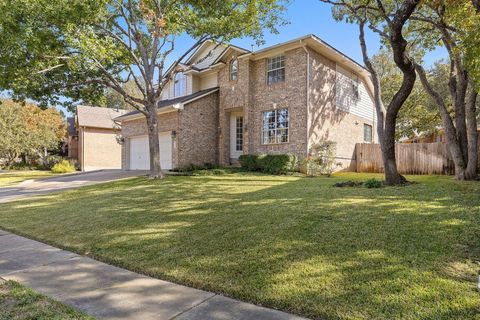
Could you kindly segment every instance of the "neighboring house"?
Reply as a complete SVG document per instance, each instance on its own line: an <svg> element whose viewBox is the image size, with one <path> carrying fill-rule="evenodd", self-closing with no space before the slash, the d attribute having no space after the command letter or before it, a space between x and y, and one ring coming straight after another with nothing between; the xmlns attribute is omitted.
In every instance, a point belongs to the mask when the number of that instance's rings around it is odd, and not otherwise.
<svg viewBox="0 0 480 320"><path fill-rule="evenodd" d="M372 142L376 141L375 112L372 100L372 87L368 72L362 66L313 35L309 35L253 52L231 45L217 45L212 42L205 42L180 66L175 78L167 87L158 108L161 163L163 170L195 164L213 163L223 165L235 164L241 154L270 153L293 153L302 158L308 155L313 145L323 140L337 141L337 160L343 169L355 168L355 144L361 142ZM116 118L122 124L122 168L130 170L149 168L149 153L146 122L143 115L135 111Z"/></svg>
<svg viewBox="0 0 480 320"><path fill-rule="evenodd" d="M120 127L112 120L126 113L126 111L100 107L78 106L76 110L75 116L68 119L68 157L78 160L82 171L88 171L104 169L121 169L121 145L117 142L117 138L120 134Z"/></svg>
<svg viewBox="0 0 480 320"><path fill-rule="evenodd" d="M443 127L439 127L435 133L423 134L421 133L412 138L401 139L400 142L403 143L433 143L438 142L447 143L447 139ZM477 131L479 135L479 144L480 142L480 123L478 123L477 126Z"/></svg>

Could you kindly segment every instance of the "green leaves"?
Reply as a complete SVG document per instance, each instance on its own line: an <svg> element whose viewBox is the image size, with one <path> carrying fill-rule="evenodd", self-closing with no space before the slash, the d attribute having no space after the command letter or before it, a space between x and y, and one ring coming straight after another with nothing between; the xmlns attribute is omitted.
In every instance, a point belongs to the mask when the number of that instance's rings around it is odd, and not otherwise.
<svg viewBox="0 0 480 320"><path fill-rule="evenodd" d="M11 101L3 101L0 105L0 157L3 157L11 161L21 154L34 155L42 152L46 149L50 149L57 148L59 144L65 136L65 123L62 116L53 108L43 110L34 105L29 104L25 106Z"/></svg>
<svg viewBox="0 0 480 320"><path fill-rule="evenodd" d="M16 99L32 98L44 105L61 103L67 105L77 101L95 104L101 101L107 87L116 91L131 105L152 103L151 99L159 99L163 88L162 79L166 68L165 61L175 50L176 37L186 34L198 40L210 38L219 41L227 41L237 37L249 36L260 42L265 30L276 31L276 26L285 23L282 17L287 0L93 0L0 0L0 34L0 90L9 90ZM141 99L123 90L123 84L134 79L139 92L147 93Z"/></svg>

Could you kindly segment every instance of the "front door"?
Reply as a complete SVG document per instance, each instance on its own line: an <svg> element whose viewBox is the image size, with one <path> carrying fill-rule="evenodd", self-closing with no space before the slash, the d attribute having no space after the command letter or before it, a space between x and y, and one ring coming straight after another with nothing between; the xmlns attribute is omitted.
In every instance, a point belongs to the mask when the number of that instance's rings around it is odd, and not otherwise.
<svg viewBox="0 0 480 320"><path fill-rule="evenodd" d="M238 159L243 153L243 114L232 113L230 119L230 159Z"/></svg>

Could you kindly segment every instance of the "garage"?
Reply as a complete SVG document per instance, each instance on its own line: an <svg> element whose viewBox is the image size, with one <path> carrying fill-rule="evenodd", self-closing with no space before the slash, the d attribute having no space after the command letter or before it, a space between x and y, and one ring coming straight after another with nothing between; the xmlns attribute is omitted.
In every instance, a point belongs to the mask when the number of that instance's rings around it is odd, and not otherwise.
<svg viewBox="0 0 480 320"><path fill-rule="evenodd" d="M130 170L150 170L149 147L148 136L144 136L134 137L130 138L130 153L129 157L130 161L130 165L129 166ZM163 132L159 134L160 157L161 167L163 170L167 170L172 169L172 140L170 132Z"/></svg>

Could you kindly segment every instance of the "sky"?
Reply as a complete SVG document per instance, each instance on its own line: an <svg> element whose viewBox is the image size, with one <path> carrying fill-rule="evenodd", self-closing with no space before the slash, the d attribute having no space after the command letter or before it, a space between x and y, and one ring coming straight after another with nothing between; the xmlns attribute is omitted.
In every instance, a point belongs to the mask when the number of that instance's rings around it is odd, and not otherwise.
<svg viewBox="0 0 480 320"><path fill-rule="evenodd" d="M331 12L331 5L323 3L318 0L292 0L288 6L285 15L288 24L278 28L279 34L272 34L266 31L264 35L265 44L260 47L255 46L254 50L291 40L309 34L314 34L341 52L363 65L363 61L358 39L358 26L344 22L338 22L333 19ZM174 60L193 45L194 40L186 36L182 36L177 39L175 45L175 51L171 54L167 60L167 65L171 64ZM366 41L370 56L377 53L380 48L380 40L377 34L367 30L366 33ZM427 54L424 61L427 66L440 59L447 57L447 53L442 47L436 50ZM245 38L231 40L232 44L251 50L255 43L252 39ZM65 109L65 114L70 114Z"/></svg>
<svg viewBox="0 0 480 320"><path fill-rule="evenodd" d="M284 42L309 34L314 34L335 48L348 56L363 65L363 61L358 39L358 26L342 22L338 22L333 19L331 12L331 5L325 4L317 0L292 0L287 9L285 18L290 23L285 26L280 27L278 35L271 34L266 32L264 36L265 44L261 47L254 47L254 50ZM380 41L378 36L372 32L367 31L366 38L369 54L372 55L379 51L380 45ZM195 42L187 37L181 37L176 44L177 51L170 58L170 62L174 61L175 57L189 48ZM425 58L426 65L430 65L435 61L446 57L446 51L442 49L438 49L428 54ZM246 39L235 39L230 42L233 44L251 50L254 43L252 39L244 38Z"/></svg>

